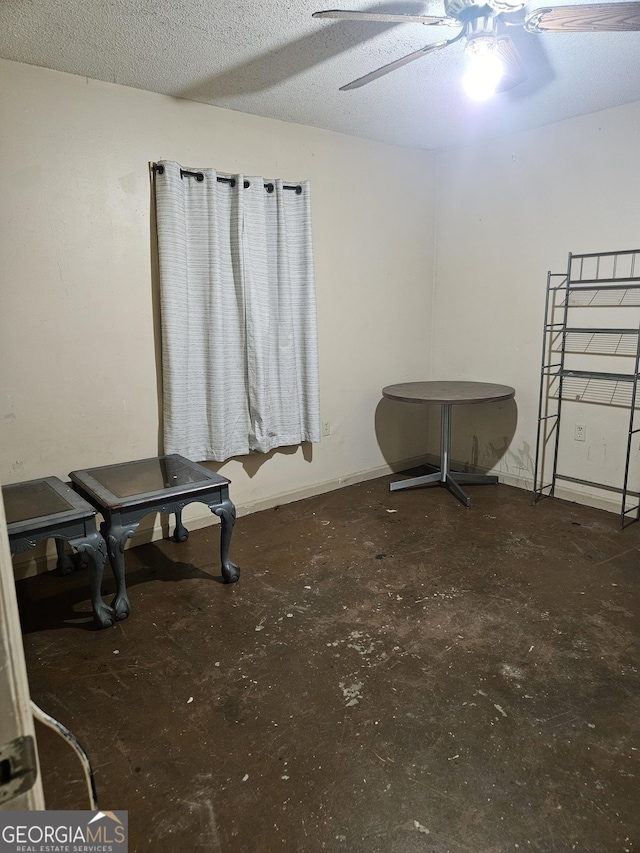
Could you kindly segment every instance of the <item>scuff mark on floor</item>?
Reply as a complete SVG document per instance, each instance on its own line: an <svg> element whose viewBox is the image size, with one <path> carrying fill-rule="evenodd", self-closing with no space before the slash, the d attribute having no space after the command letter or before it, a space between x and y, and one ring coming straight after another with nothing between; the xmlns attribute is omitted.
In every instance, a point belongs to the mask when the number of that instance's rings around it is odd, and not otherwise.
<svg viewBox="0 0 640 853"><path fill-rule="evenodd" d="M357 705L362 698L362 694L363 682L357 682L347 686L344 682L340 682L339 686L342 691L344 698L348 700L345 707L349 707Z"/></svg>

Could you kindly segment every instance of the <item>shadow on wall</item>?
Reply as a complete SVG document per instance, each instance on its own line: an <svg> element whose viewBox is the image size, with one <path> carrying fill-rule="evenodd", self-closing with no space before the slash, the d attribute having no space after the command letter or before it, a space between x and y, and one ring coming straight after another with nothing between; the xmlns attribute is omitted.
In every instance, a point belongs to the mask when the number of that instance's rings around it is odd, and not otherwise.
<svg viewBox="0 0 640 853"><path fill-rule="evenodd" d="M452 406L452 465L464 471L473 470L485 471L494 468L519 476L533 476L533 449L526 444L518 452L511 447L518 419L517 403L513 399L508 401ZM405 463L414 464L419 461L438 461L440 454L440 407L436 405L415 404L381 398L375 412L375 430L378 443L386 462L395 470L400 470Z"/></svg>
<svg viewBox="0 0 640 853"><path fill-rule="evenodd" d="M377 441L386 463L394 470L401 470L405 463L413 464L426 456L429 443L429 407L392 400L383 397L378 403L375 413L375 432Z"/></svg>
<svg viewBox="0 0 640 853"><path fill-rule="evenodd" d="M482 403L456 406L452 407L452 461L458 465L461 470L474 470L485 471L494 469L517 476L533 476L533 449L526 444L520 452L513 448L512 444L518 421L518 410L515 398L502 402ZM440 431L439 424L437 430L432 431L433 439L429 450L436 456L439 452L439 439Z"/></svg>
<svg viewBox="0 0 640 853"><path fill-rule="evenodd" d="M284 455L288 456L293 455L300 451L305 461L309 463L313 462L313 445L309 442L303 442L300 444L275 448L265 453L255 452L247 455L231 457L223 462L210 461L201 461L200 463L214 472L224 474L221 470L223 466L232 461L236 461L242 464L245 472L250 479L256 476L262 466L276 455Z"/></svg>

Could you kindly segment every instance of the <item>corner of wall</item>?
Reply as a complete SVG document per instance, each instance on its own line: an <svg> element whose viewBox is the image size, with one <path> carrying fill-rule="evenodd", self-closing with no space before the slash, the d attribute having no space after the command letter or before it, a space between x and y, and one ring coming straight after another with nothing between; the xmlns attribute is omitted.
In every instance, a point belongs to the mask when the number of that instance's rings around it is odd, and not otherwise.
<svg viewBox="0 0 640 853"><path fill-rule="evenodd" d="M430 348L428 362L428 378L432 380L432 369L434 354L435 324L436 300L437 275L438 263L438 227L439 205L440 165L440 152L436 152L435 157L435 180L434 203L433 236L432 235L433 254L432 278L431 289L431 308L429 320L429 344Z"/></svg>

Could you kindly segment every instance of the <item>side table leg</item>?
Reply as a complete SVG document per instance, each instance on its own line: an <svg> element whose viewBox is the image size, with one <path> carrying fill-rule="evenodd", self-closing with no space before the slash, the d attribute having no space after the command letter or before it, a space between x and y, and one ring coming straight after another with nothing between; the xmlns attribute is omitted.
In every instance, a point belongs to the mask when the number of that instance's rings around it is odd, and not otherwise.
<svg viewBox="0 0 640 853"><path fill-rule="evenodd" d="M173 536L174 541L179 542L183 542L187 540L189 536L189 532L184 525L182 521L182 509L180 506L175 513L175 528Z"/></svg>
<svg viewBox="0 0 640 853"><path fill-rule="evenodd" d="M103 522L101 530L106 541L108 554L116 584L116 594L111 604L113 610L118 621L126 619L130 613L130 603L126 589L124 555L125 542L133 536L138 525L137 523L126 526L112 523Z"/></svg>
<svg viewBox="0 0 640 853"><path fill-rule="evenodd" d="M89 563L91 601L95 621L100 629L112 626L116 620L116 612L102 601L101 589L107 548L104 538L97 530L86 536L82 541L73 543L77 551L87 556Z"/></svg>
<svg viewBox="0 0 640 853"><path fill-rule="evenodd" d="M66 552L65 549L65 540L57 538L55 540L55 544L57 555L57 560L56 569L57 573L64 576L72 573L74 569L74 565L72 560Z"/></svg>
<svg viewBox="0 0 640 853"><path fill-rule="evenodd" d="M219 516L221 520L221 534L220 549L222 568L222 576L225 583L234 583L239 580L240 572L239 567L232 562L229 557L229 551L232 533L236 515L236 510L234 505L228 498L221 503L210 507L213 513Z"/></svg>

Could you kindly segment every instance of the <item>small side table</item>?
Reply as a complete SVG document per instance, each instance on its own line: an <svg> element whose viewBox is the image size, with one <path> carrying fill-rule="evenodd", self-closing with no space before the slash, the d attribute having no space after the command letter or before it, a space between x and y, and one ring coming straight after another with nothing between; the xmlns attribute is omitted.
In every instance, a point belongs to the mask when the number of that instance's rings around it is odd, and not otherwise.
<svg viewBox="0 0 640 853"><path fill-rule="evenodd" d="M2 494L6 511L8 535L11 554L21 553L35 546L38 542L55 538L58 557L58 567L63 574L68 570L68 563L64 553L64 541L68 542L75 550L86 555L89 563L91 601L95 620L99 627L107 627L115 622L115 614L101 599L101 587L106 556L106 544L96 527L96 509L55 476L2 486Z"/></svg>
<svg viewBox="0 0 640 853"><path fill-rule="evenodd" d="M239 568L229 559L229 548L237 511L229 497L229 480L181 456L175 454L73 472L69 475L74 489L94 506L104 518L101 530L107 543L107 551L117 584L116 595L111 605L118 620L124 619L131 613L125 578L124 553L126 541L132 537L141 519L151 512L174 513L176 518L175 541L185 541L189 534L182 522L182 510L189 503L202 502L221 519L220 555L224 582L233 583L239 581Z"/></svg>
<svg viewBox="0 0 640 853"><path fill-rule="evenodd" d="M470 499L460 484L498 484L498 476L474 473L453 471L450 466L452 406L511 400L516 395L513 387L493 383L460 381L418 381L386 386L382 391L383 396L389 399L412 403L441 405L441 415L440 466L426 466L432 473L390 484L390 490L395 491L426 485L438 484L444 486L466 507L470 507Z"/></svg>

